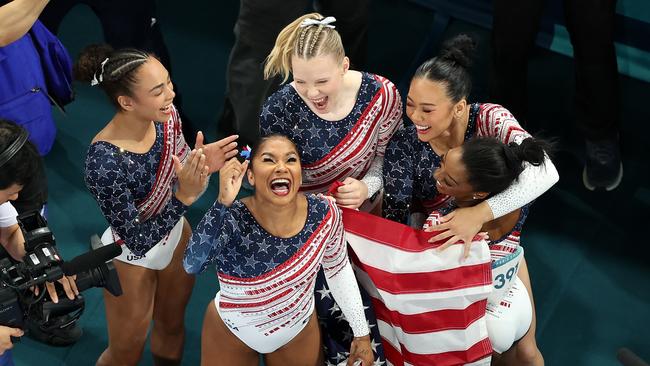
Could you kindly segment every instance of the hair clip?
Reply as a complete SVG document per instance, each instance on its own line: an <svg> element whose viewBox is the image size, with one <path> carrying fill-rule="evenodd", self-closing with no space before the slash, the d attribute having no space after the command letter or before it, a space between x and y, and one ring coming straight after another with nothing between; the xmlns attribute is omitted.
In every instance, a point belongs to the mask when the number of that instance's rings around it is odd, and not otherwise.
<svg viewBox="0 0 650 366"><path fill-rule="evenodd" d="M98 77L96 73L94 75L93 73L93 78L91 81L91 86L95 86L103 82L103 76L105 64L108 62L109 58L106 58L101 64L101 71Z"/></svg>
<svg viewBox="0 0 650 366"><path fill-rule="evenodd" d="M301 22L300 27L305 27L313 25L322 25L322 26L334 29L335 27L336 26L330 24L336 22L336 18L332 16L327 17L320 20L311 18L305 19Z"/></svg>
<svg viewBox="0 0 650 366"><path fill-rule="evenodd" d="M249 145L245 145L247 146L243 147L239 154L240 156L244 158L244 160L250 160L251 156L251 149Z"/></svg>

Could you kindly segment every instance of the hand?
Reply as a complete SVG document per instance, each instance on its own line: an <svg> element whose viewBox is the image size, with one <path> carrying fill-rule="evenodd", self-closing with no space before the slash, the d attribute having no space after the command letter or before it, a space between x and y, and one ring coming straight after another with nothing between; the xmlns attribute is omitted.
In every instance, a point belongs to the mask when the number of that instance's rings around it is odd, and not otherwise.
<svg viewBox="0 0 650 366"><path fill-rule="evenodd" d="M360 360L362 366L372 366L374 362L374 357L371 346L370 340L370 336L368 335L361 337L355 337L351 343L350 354L347 361L347 366L353 366L356 360Z"/></svg>
<svg viewBox="0 0 650 366"><path fill-rule="evenodd" d="M176 174L178 178L178 189L175 194L177 199L187 206L192 205L207 186L208 178L208 167L205 163L206 157L203 153L202 149L192 151L183 166L177 156L172 156L173 161Z"/></svg>
<svg viewBox="0 0 650 366"><path fill-rule="evenodd" d="M446 239L448 240L437 249L443 250L455 243L460 242L464 242L464 247L462 259L466 259L469 256L470 246L474 238L481 229L484 223L492 220L492 213L490 207L484 201L477 206L462 208L458 208L440 219L441 223L433 226L428 231L444 231L428 240L434 242ZM485 203L488 213L482 205Z"/></svg>
<svg viewBox="0 0 650 366"><path fill-rule="evenodd" d="M229 208L234 201L240 189L249 164L249 160L244 161L244 163L240 163L235 157L226 162L219 172L220 178L218 202Z"/></svg>
<svg viewBox="0 0 650 366"><path fill-rule="evenodd" d="M63 286L65 293L68 299L73 300L79 293L76 284L76 275L68 277L69 276L65 276L57 281ZM54 303L58 303L58 295L54 283L48 281L46 284L47 291L50 297Z"/></svg>
<svg viewBox="0 0 650 366"><path fill-rule="evenodd" d="M4 326L0 326L0 355L4 354L5 351L12 348L13 346L12 342L10 337L20 337L24 335L24 332L20 329L16 328L12 328Z"/></svg>
<svg viewBox="0 0 650 366"><path fill-rule="evenodd" d="M361 206L368 197L368 189L365 183L359 180L349 177L342 181L343 185L338 188L334 195L336 201L339 206L355 209Z"/></svg>
<svg viewBox="0 0 650 366"><path fill-rule="evenodd" d="M202 149L204 154L206 155L206 164L208 167L209 174L219 171L227 160L237 155L238 151L236 150L237 144L236 140L239 135L232 135L215 142L205 145L204 144L204 137L201 131L197 133L195 149Z"/></svg>

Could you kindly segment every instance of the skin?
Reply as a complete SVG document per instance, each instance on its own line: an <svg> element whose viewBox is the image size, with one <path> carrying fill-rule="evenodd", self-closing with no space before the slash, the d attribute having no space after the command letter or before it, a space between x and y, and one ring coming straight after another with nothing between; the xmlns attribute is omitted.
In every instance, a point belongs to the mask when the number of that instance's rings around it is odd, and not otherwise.
<svg viewBox="0 0 650 366"><path fill-rule="evenodd" d="M220 189L218 201L229 208L233 203L240 189L243 178L246 173L251 185L255 187L255 195L241 199L259 224L272 235L285 238L291 237L297 234L303 229L307 216L307 199L299 190L302 174L299 156L294 145L287 138L275 137L267 140L259 146L249 166L249 162L240 163L235 159L229 160L220 171ZM239 365L258 365L258 354L243 343L227 329L220 317L212 301L207 308L202 331L202 366ZM264 355L266 364L270 366L291 365L301 366L322 365L322 356L320 330L314 312L307 325L293 340L274 352ZM354 338L348 363L351 366L356 359L361 359L364 366L372 366L373 359L369 336ZM271 184L275 179L287 179L290 183L287 195L279 195L273 191Z"/></svg>
<svg viewBox="0 0 650 366"><path fill-rule="evenodd" d="M336 122L350 114L354 106L361 83L362 74L357 71L349 70L349 59L345 56L341 62L332 55L319 55L308 59L297 57L292 57L291 61L294 80L291 84L309 108L318 116L328 121ZM334 195L338 206L353 208L359 208L368 197L368 188L364 182L355 178L347 177ZM323 101L321 104L316 101Z"/></svg>
<svg viewBox="0 0 650 366"><path fill-rule="evenodd" d="M459 207L472 207L483 201L490 193L475 190L468 181L466 169L462 161L463 147L458 147L450 150L443 156L441 165L434 174L439 192L453 197L457 203ZM530 279L525 259L523 259L517 275L524 284L529 295L533 311L532 321L528 332L507 351L500 355L495 354L493 365L523 365L540 366L544 365L544 360L537 346L535 338L536 321L534 301ZM487 237L498 238L511 231L518 221L520 210L516 210L498 219L487 222L482 225L481 231L487 233ZM452 244L445 244L437 250L443 250ZM432 231L435 229L431 228L426 231ZM430 239L432 243L435 238Z"/></svg>
<svg viewBox="0 0 650 366"><path fill-rule="evenodd" d="M109 345L97 361L97 365L137 365L142 355L149 327L153 319L151 334L151 352L160 359L181 360L184 338L184 313L194 282L194 277L187 274L182 267L182 256L191 235L191 230L186 220L180 241L173 255L172 262L163 270L157 271L116 261L115 266L121 279L123 295L115 298L106 291L104 295L109 334ZM150 150L156 139L155 121L167 121L172 111L168 107L172 102L175 95L169 73L157 59L152 57L136 70L136 82L129 95L116 96L120 108L104 129L97 134L93 141L105 141L132 153L145 153ZM183 166L176 156L172 156L179 186L174 195L185 205L191 205L205 188L209 174L220 169L225 160L237 154L235 136L205 145L202 133L197 133L197 145Z"/></svg>
<svg viewBox="0 0 650 366"><path fill-rule="evenodd" d="M416 126L425 127L425 131L419 130L418 137L422 142L428 142L434 152L440 156L444 155L451 149L462 145L469 120L469 107L465 98L455 102L449 97L445 83L431 81L424 78L414 78L411 82L407 100L406 114ZM442 218L442 223L434 227L435 231L444 231L433 238L437 241L445 239L447 244L459 242L465 243L464 259L469 255L469 246L474 236L480 231L483 224L493 220L493 213L485 200L474 206L460 208Z"/></svg>
<svg viewBox="0 0 650 366"><path fill-rule="evenodd" d="M49 2L49 0L14 0L0 7L0 27L3 31L0 34L0 47L4 47L17 40L28 32L35 22L42 11Z"/></svg>

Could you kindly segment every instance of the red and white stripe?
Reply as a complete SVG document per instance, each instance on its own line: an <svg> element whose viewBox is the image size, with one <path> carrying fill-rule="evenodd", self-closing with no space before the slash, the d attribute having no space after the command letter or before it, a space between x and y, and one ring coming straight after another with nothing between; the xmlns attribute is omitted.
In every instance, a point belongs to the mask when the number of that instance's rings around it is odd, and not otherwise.
<svg viewBox="0 0 650 366"><path fill-rule="evenodd" d="M477 136L494 137L507 144L514 141L519 143L526 138L531 137L529 133L524 130L513 115L501 105L486 103L480 105L477 121Z"/></svg>
<svg viewBox="0 0 650 366"><path fill-rule="evenodd" d="M462 245L453 245L440 253L435 249L442 243L428 243L428 239L436 234L418 230L362 212L344 209L344 223L347 240L353 251L351 255L359 281L371 296L387 359L390 365L440 365L489 364L492 349L488 336L485 318L487 297L492 289L492 281L490 252L485 242L472 244L468 258L461 263Z"/></svg>
<svg viewBox="0 0 650 366"><path fill-rule="evenodd" d="M257 277L249 278L241 278L219 273L220 297L219 307L221 313L235 312L248 318L248 322L237 326L256 326L264 335L270 335L282 328L296 325L296 321L303 319L312 308L314 299L313 295L315 279L321 262L328 278L341 271L348 259L343 239L343 230L339 210L331 203L329 212L305 244L286 261L274 269Z"/></svg>
<svg viewBox="0 0 650 366"><path fill-rule="evenodd" d="M180 159L181 163L185 162L189 155L190 149L186 142L182 133L180 116L176 108L172 104L172 112L170 118L165 123L163 137L163 147L154 185L149 193L142 201L137 203L140 221L145 221L159 213L165 206L171 197L172 193L172 183L176 176L172 156L175 155Z"/></svg>
<svg viewBox="0 0 650 366"><path fill-rule="evenodd" d="M303 165L303 182L301 190L311 193L324 193L332 183L343 180L348 177L359 179L364 177L376 156L383 156L389 140L401 124L401 99L397 90L393 84L385 78L375 75L374 77L383 85L366 108L361 117L348 134L331 152L315 163Z"/></svg>

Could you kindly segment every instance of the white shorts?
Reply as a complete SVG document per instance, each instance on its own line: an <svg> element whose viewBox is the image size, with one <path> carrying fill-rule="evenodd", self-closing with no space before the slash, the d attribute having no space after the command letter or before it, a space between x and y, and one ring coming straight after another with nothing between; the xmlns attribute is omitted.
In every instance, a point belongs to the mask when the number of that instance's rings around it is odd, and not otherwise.
<svg viewBox="0 0 650 366"><path fill-rule="evenodd" d="M172 259L175 250L181 238L185 219L182 216L181 218L166 237L164 238L142 256L138 256L132 253L126 245L121 245L122 253L113 259L118 260L122 262L155 270L162 270L168 266ZM101 237L102 245L107 245L114 242L114 238L111 227L108 227Z"/></svg>
<svg viewBox="0 0 650 366"><path fill-rule="evenodd" d="M218 313L224 323L234 335L252 349L261 354L267 354L275 351L287 344L299 334L307 325L314 310L314 305L312 301L311 309L302 319L298 319L294 321L292 326L280 328L271 334L265 335L263 330L256 326L254 322L247 315L237 311L222 312L220 308L220 292L217 292L213 303L216 307Z"/></svg>

